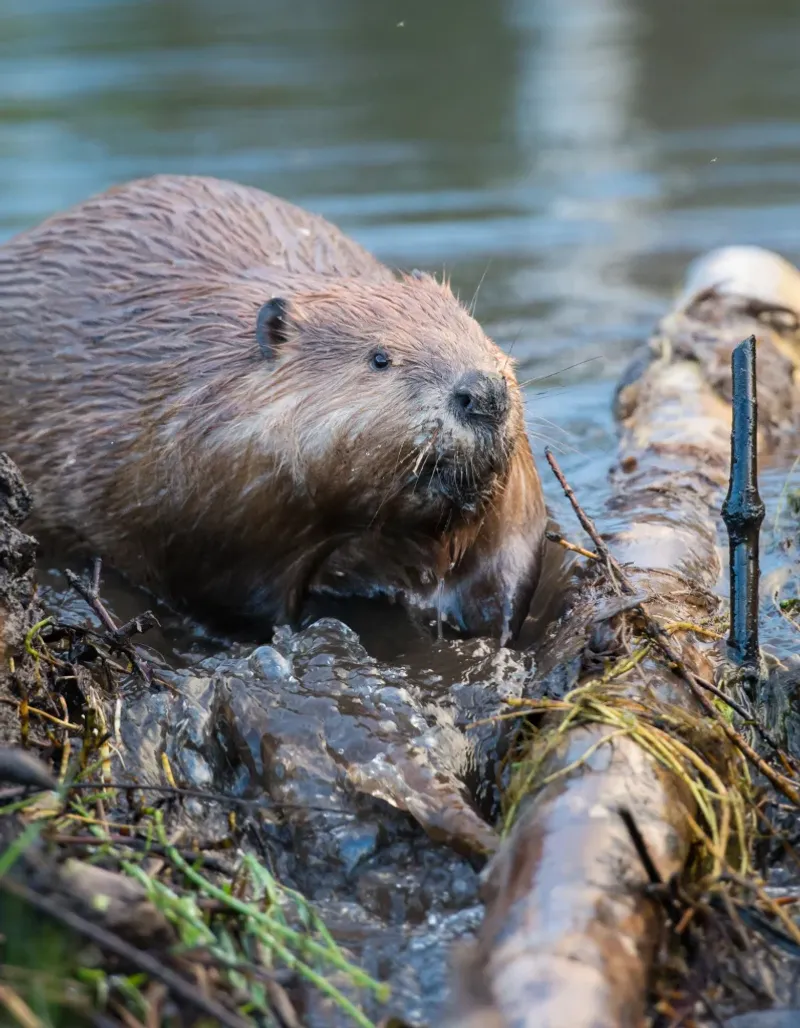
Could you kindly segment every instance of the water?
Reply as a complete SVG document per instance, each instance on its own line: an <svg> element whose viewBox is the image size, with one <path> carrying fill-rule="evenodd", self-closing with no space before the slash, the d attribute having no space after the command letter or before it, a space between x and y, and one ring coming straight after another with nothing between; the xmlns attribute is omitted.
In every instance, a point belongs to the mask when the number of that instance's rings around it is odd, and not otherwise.
<svg viewBox="0 0 800 1028"><path fill-rule="evenodd" d="M0 0L0 240L113 183L157 172L209 174L236 179L292 199L327 216L390 264L444 271L467 300L478 290L477 315L492 336L516 358L525 387L529 427L539 464L546 441L555 446L565 472L590 511L599 512L607 495L606 472L616 448L610 406L615 381L634 348L666 309L688 261L703 250L728 243L759 243L800 262L800 8L794 0L710 0L698 6L651 0L336 0ZM762 490L768 506L765 569L786 596L796 590L797 516L775 516L790 463L788 457L762 470ZM766 598L763 639L782 654L796 648L798 636ZM552 478L543 475L549 503L572 536L579 536ZM141 609L139 600L116 596L115 608L122 617Z"/></svg>

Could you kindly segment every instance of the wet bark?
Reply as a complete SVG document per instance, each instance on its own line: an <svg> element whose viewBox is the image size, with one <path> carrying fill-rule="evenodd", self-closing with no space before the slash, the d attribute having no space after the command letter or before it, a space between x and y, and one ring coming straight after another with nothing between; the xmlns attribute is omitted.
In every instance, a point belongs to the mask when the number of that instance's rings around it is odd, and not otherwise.
<svg viewBox="0 0 800 1028"><path fill-rule="evenodd" d="M722 515L729 537L730 594L731 621L729 643L739 665L757 682L759 666L758 623L759 534L766 510L758 492L756 432L757 428L756 339L751 336L732 353L732 374L734 399L732 417L731 469L729 489L722 508Z"/></svg>
<svg viewBox="0 0 800 1028"><path fill-rule="evenodd" d="M633 1028L643 1021L651 964L666 921L645 890L650 877L618 812L626 807L638 826L657 874L664 881L684 867L691 840L688 817L695 810L683 783L626 734L608 741L610 726L590 723L568 730L537 775L538 783L559 772L557 780L530 792L520 804L511 829L486 872L486 916L476 944L459 957L454 1024L523 1028ZM568 612L543 646L539 688L554 698L602 674L603 661L626 653L638 604L656 623L706 624L721 608L714 591L721 569L717 543L720 510L728 480L731 446L731 353L752 332L758 337L759 447L767 450L796 432L800 401L793 329L784 327L786 302L759 304L706 288L690 296L687 305L667 317L624 374L615 399L620 438L609 503L598 519L611 553L624 567L629 590L616 586L602 561L595 561L580 578ZM628 696L647 706L668 702L698 716L703 713L688 682L671 671L654 647L650 656L622 678ZM671 634L670 642L690 672L711 679L722 655L720 646L688 630ZM539 740L558 723L550 713L541 727Z"/></svg>

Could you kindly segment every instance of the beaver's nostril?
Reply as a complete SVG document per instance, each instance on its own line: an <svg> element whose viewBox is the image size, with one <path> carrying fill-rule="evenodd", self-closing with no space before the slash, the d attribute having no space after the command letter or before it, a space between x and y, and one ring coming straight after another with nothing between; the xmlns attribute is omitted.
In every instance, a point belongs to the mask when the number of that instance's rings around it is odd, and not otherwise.
<svg viewBox="0 0 800 1028"><path fill-rule="evenodd" d="M453 403L457 414L470 418L481 418L499 423L504 419L508 411L508 391L506 382L503 376L494 373L470 372L462 377L455 387L453 394Z"/></svg>
<svg viewBox="0 0 800 1028"><path fill-rule="evenodd" d="M454 397L457 406L467 412L471 410L474 404L474 399L472 394L465 390L457 390Z"/></svg>

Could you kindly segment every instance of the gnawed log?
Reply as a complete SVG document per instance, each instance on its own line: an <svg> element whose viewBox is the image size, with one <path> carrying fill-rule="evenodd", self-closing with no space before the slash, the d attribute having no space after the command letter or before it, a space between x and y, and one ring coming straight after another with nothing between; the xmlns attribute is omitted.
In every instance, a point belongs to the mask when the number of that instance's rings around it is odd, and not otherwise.
<svg viewBox="0 0 800 1028"><path fill-rule="evenodd" d="M460 957L453 1024L523 1028L632 1028L641 1025L652 958L661 939L665 918L646 888L682 870L693 841L708 830L715 838L707 851L718 873L732 832L742 831L741 811L736 802L741 753L729 744L731 731L702 689L719 664L719 602L714 592L721 568L716 545L719 513L728 476L731 433L731 353L748 335L757 335L759 371L759 447L768 448L798 429L800 391L793 335L800 319L800 274L773 255L738 249L710 256L695 269L681 303L632 362L617 391L616 409L621 435L611 498L603 515L608 548L625 570L621 576L599 537L593 541L599 557L580 579L567 614L545 642L539 687L551 701L537 706L548 712L518 763L507 835L486 873L486 916L476 944ZM626 823L639 829L639 849Z"/></svg>

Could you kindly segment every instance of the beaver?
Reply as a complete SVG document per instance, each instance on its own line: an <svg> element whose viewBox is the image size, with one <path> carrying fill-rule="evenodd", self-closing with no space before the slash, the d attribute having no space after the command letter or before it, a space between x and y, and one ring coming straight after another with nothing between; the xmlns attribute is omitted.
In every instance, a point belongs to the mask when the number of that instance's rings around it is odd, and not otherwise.
<svg viewBox="0 0 800 1028"><path fill-rule="evenodd" d="M45 544L103 556L131 580L208 623L297 624L310 593L386 597L462 632L514 639L525 617L539 574L546 519L541 487L524 427L522 397L509 357L490 341L447 284L421 272L395 273L325 219L257 189L202 176L158 176L111 188L0 246L0 444L18 464L34 494L33 530Z"/></svg>

